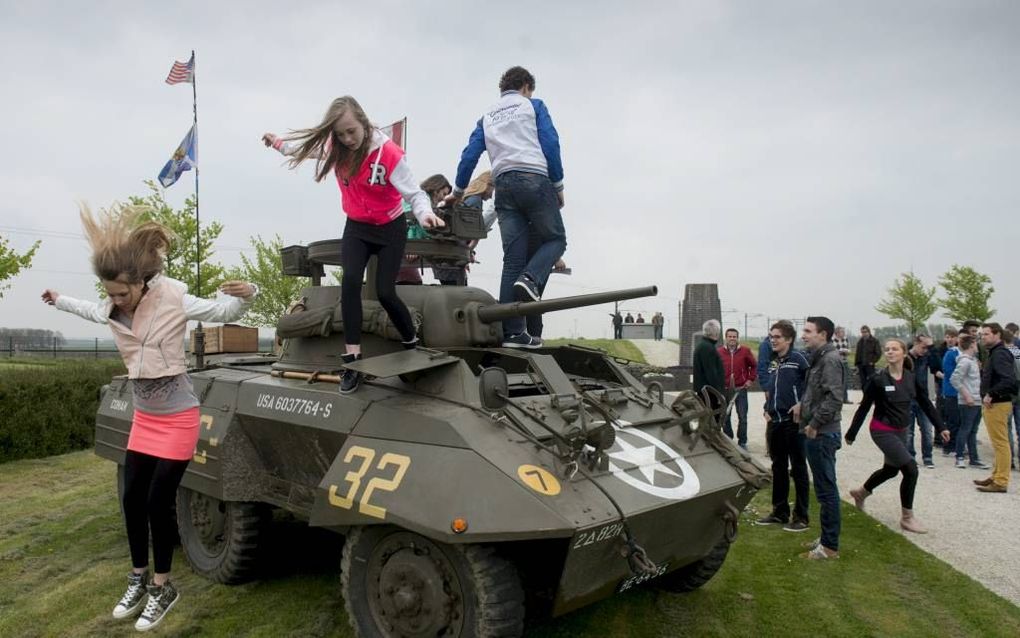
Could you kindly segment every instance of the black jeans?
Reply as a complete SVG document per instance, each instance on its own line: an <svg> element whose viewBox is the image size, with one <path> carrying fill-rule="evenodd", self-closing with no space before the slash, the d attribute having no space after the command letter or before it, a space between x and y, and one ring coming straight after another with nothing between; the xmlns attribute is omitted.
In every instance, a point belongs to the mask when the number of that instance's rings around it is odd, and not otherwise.
<svg viewBox="0 0 1020 638"><path fill-rule="evenodd" d="M396 293L396 281L403 257L406 244L406 223L402 216L384 226L376 228L364 228L370 225L348 221L342 241L342 254L341 313L344 326L345 344L356 345L361 344L361 330L363 314L361 295L365 270L369 259L373 255L377 256L376 285L377 298L406 342L415 338L415 329L409 310Z"/></svg>
<svg viewBox="0 0 1020 638"><path fill-rule="evenodd" d="M868 378L875 373L875 369L874 365L868 364L858 364L857 367L861 389L863 389L864 385Z"/></svg>
<svg viewBox="0 0 1020 638"><path fill-rule="evenodd" d="M155 573L170 573L176 522L172 514L177 489L190 460L168 460L129 450L125 454L125 478L123 506L133 568L148 567L149 532L151 528Z"/></svg>
<svg viewBox="0 0 1020 638"><path fill-rule="evenodd" d="M789 497L790 478L793 478L795 492L794 519L808 522L809 481L805 447L805 436L798 431L798 425L791 421L771 423L767 430L769 451L772 462L773 489L772 494L773 514L779 518L788 520L790 516Z"/></svg>

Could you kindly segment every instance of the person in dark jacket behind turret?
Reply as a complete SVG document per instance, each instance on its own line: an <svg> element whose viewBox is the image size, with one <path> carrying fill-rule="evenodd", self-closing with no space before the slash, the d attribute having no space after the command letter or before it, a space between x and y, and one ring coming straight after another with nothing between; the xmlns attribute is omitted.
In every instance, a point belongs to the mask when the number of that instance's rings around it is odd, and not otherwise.
<svg viewBox="0 0 1020 638"><path fill-rule="evenodd" d="M809 486L804 437L794 420L792 410L804 395L809 364L805 355L792 350L797 331L789 321L779 321L771 327L769 335L774 356L765 375L763 386L766 396L765 417L767 424L768 449L772 464L772 512L755 522L759 525L783 524L785 530L795 532L807 530L809 521L808 512ZM788 500L791 475L795 486L795 503L792 520Z"/></svg>
<svg viewBox="0 0 1020 638"><path fill-rule="evenodd" d="M863 388L866 381L875 371L875 366L882 356L881 347L877 339L872 335L869 327L865 325L860 328L861 336L856 345L855 359L855 363L858 373L861 387Z"/></svg>
<svg viewBox="0 0 1020 638"><path fill-rule="evenodd" d="M807 317L802 334L811 359L806 392L800 405L794 408L793 413L806 437L807 458L812 472L816 496L820 506L821 536L817 545L800 556L810 559L827 559L837 557L841 524L839 496L835 470L836 452L842 446L840 424L843 401L844 367L839 354L831 342L835 326L829 318L822 316Z"/></svg>

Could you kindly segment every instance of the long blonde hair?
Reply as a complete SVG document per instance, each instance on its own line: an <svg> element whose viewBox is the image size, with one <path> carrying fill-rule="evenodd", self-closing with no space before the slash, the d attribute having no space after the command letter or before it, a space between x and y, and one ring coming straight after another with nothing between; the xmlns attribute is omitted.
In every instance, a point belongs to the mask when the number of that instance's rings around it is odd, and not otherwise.
<svg viewBox="0 0 1020 638"><path fill-rule="evenodd" d="M145 206L133 206L116 203L107 209L101 209L94 215L87 204L81 203L79 207L81 220L86 238L92 250L91 264L94 272L101 280L114 281L123 275L127 283L144 283L163 270L165 253L169 250L173 235L166 227L151 221L142 221L152 209Z"/></svg>
<svg viewBox="0 0 1020 638"><path fill-rule="evenodd" d="M491 171L485 171L472 180L469 184L463 195L465 197L484 194L488 189L492 187L492 178Z"/></svg>
<svg viewBox="0 0 1020 638"><path fill-rule="evenodd" d="M913 360L909 353L909 349L905 341L897 337L887 338L884 345L891 343L897 343L902 351L904 356L903 361L903 366L904 370L913 371Z"/></svg>
<svg viewBox="0 0 1020 638"><path fill-rule="evenodd" d="M316 158L315 181L319 182L336 169L349 178L353 176L367 157L372 142L373 127L361 106L353 97L348 95L333 100L320 123L314 127L296 130L286 136L285 140L299 142L299 147L287 164L294 169L308 158ZM363 145L352 151L342 144L333 130L337 121L349 110L364 129Z"/></svg>

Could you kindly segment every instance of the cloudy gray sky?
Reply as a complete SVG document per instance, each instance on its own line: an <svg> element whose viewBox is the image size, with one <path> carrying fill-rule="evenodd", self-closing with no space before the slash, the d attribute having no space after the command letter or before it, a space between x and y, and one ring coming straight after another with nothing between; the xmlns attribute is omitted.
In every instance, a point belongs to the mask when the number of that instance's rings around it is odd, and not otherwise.
<svg viewBox="0 0 1020 638"><path fill-rule="evenodd" d="M316 124L332 98L352 93L378 124L408 116L408 161L419 180L438 171L452 178L462 148L479 114L498 97L497 80L504 69L518 63L532 70L560 134L566 178L567 261L575 274L551 279L546 297L657 283L661 296L625 304L636 312L664 311L675 331L676 308L686 282L719 282L727 324L751 314L752 332L763 330L765 318L823 313L849 325L890 323L872 308L896 275L911 269L931 285L953 263L970 265L994 278L993 304L1002 320L1020 320L1015 249L1020 180L1015 177L1020 127L1020 5L1012 2L566 2L294 3L90 3L88 10L66 3L1 1L0 39L4 152L0 160L0 232L19 248L44 240L33 267L0 302L0 326L53 328L69 336L107 336L107 330L46 308L37 298L45 286L79 297L93 295L86 246L79 237L75 200L98 206L144 192L143 179L154 178L191 123L191 86L163 84L171 63L197 49L202 215L224 223L218 258L233 264L250 235L280 235L287 244L338 236L343 223L336 183L313 183L309 166L290 172L259 141L260 134ZM547 315L547 335L610 336L606 307ZM498 234L483 242L471 283L496 291L502 254ZM187 173L167 196L179 206L194 186Z"/></svg>

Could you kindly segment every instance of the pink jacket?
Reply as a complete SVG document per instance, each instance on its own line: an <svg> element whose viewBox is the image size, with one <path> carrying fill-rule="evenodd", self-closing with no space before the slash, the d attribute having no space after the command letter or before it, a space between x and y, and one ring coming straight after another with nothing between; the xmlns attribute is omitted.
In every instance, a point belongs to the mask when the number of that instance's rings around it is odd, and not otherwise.
<svg viewBox="0 0 1020 638"><path fill-rule="evenodd" d="M186 293L186 284L158 274L148 282L148 290L139 303L133 315L131 328L109 317L114 305L108 300L99 304L60 295L55 304L58 309L98 323L108 324L131 379L139 378L147 379L178 375L187 371L184 343L187 320L222 322L236 321L245 313L253 298L245 299L227 296L212 300L198 298Z"/></svg>

